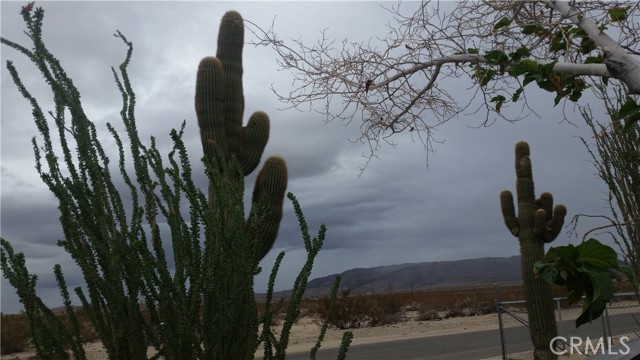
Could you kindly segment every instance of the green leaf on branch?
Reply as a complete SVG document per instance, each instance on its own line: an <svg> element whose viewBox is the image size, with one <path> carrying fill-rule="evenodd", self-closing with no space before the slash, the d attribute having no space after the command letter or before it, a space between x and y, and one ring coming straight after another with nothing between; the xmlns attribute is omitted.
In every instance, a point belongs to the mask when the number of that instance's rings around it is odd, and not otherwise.
<svg viewBox="0 0 640 360"><path fill-rule="evenodd" d="M516 90L512 96L511 102L517 102L524 89L521 87L517 89Z"/></svg>
<svg viewBox="0 0 640 360"><path fill-rule="evenodd" d="M580 48L580 52L583 54L587 54L597 49L597 46L595 42L588 37L583 37L581 41Z"/></svg>
<svg viewBox="0 0 640 360"><path fill-rule="evenodd" d="M521 32L525 35L545 35L547 31L545 27L541 25L536 23L531 23L533 24L526 24L521 26Z"/></svg>
<svg viewBox="0 0 640 360"><path fill-rule="evenodd" d="M558 31L554 36L551 41L550 47L550 51L554 53L561 51L566 50L567 46L567 45L564 34L560 31Z"/></svg>
<svg viewBox="0 0 640 360"><path fill-rule="evenodd" d="M564 94L560 93L558 93L554 99L554 107L558 105L561 100L564 96Z"/></svg>
<svg viewBox="0 0 640 360"><path fill-rule="evenodd" d="M537 62L532 60L523 60L509 67L508 70L509 75L515 77L528 73L533 72L537 70L538 66Z"/></svg>
<svg viewBox="0 0 640 360"><path fill-rule="evenodd" d="M530 56L531 54L529 49L525 47L520 47L515 51L510 53L509 56L510 56L512 61L519 61L523 58Z"/></svg>
<svg viewBox="0 0 640 360"><path fill-rule="evenodd" d="M578 77L572 77L567 83L568 85L566 86L570 92L569 96L569 100L576 102L581 98L583 90L587 89L589 87L583 79Z"/></svg>
<svg viewBox="0 0 640 360"><path fill-rule="evenodd" d="M495 108L497 113L500 113L501 108L506 99L504 96L500 95L494 97L489 101L491 102L495 102L496 104Z"/></svg>
<svg viewBox="0 0 640 360"><path fill-rule="evenodd" d="M480 80L479 81L480 86L484 87L492 80L493 80L496 74L496 71L492 69L487 69L479 67L477 67L475 72L476 73L472 76Z"/></svg>
<svg viewBox="0 0 640 360"><path fill-rule="evenodd" d="M607 271L614 269L618 269L617 253L612 248L601 243L595 239L590 239L575 247L578 251L578 257L577 261L582 265L585 265L591 268Z"/></svg>
<svg viewBox="0 0 640 360"><path fill-rule="evenodd" d="M484 56L487 64L496 65L506 65L509 60L509 58L503 51L499 50L494 50L487 52Z"/></svg>
<svg viewBox="0 0 640 360"><path fill-rule="evenodd" d="M634 99L630 97L626 97L625 102L621 108L620 107L619 114L618 114L620 118L624 118L630 116L634 115L633 114L638 112L639 108L638 104L634 101Z"/></svg>
<svg viewBox="0 0 640 360"><path fill-rule="evenodd" d="M557 62L558 61L552 61L552 62L542 65L539 66L541 76L550 76L553 72L553 70Z"/></svg>
<svg viewBox="0 0 640 360"><path fill-rule="evenodd" d="M625 265L619 265L619 271L628 279L633 279L635 278L635 274L633 269L631 266Z"/></svg>
<svg viewBox="0 0 640 360"><path fill-rule="evenodd" d="M585 30L580 27L573 27L567 30L573 37L586 37L588 36Z"/></svg>
<svg viewBox="0 0 640 360"><path fill-rule="evenodd" d="M612 22L616 22L625 20L627 17L627 12L628 8L624 7L625 8L619 7L614 7L610 9L609 8L608 13L609 17Z"/></svg>
<svg viewBox="0 0 640 360"><path fill-rule="evenodd" d="M585 64L596 63L603 63L604 60L601 54L596 56L590 56L585 59Z"/></svg>
<svg viewBox="0 0 640 360"><path fill-rule="evenodd" d="M625 131L627 131L636 123L640 120L640 106L635 102L633 98L627 96L625 102L620 109L618 114L619 118L624 119L625 124L624 127Z"/></svg>
<svg viewBox="0 0 640 360"><path fill-rule="evenodd" d="M499 29L505 27L509 26L511 24L511 20L507 17L503 17L494 25L493 29L494 31Z"/></svg>
<svg viewBox="0 0 640 360"><path fill-rule="evenodd" d="M576 246L570 245L550 248L542 260L535 264L534 270L541 278L549 283L565 287L568 291L568 301L573 302L583 301L583 307L581 315L575 321L576 328L599 317L604 310L606 305L613 296L615 272L621 272L635 284L636 280L633 271L628 267L618 264L617 254L612 248L599 242L595 239L590 239Z"/></svg>
<svg viewBox="0 0 640 360"><path fill-rule="evenodd" d="M530 73L526 75L525 76L523 82L523 87L536 80L536 78L535 74L531 73Z"/></svg>

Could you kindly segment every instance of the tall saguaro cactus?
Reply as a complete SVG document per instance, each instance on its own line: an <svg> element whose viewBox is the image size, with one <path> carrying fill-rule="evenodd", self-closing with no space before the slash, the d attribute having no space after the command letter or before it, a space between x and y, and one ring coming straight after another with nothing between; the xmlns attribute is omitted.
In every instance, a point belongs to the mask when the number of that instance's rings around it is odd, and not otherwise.
<svg viewBox="0 0 640 360"><path fill-rule="evenodd" d="M557 334L557 328L555 320L553 301L550 285L534 273L534 263L544 258L544 244L553 241L559 233L563 225L566 209L564 205L557 205L553 208L553 196L549 193L542 193L539 199L535 198L529 147L528 143L521 141L515 145L515 157L517 200L518 213L516 217L512 193L508 190L502 191L500 195L501 207L505 223L510 232L519 239L521 255L521 268L529 320L530 335L534 346L534 359L539 360L557 359L556 355L550 350L550 342Z"/></svg>
<svg viewBox="0 0 640 360"><path fill-rule="evenodd" d="M242 127L244 107L244 100L242 82L242 52L244 40L244 24L241 15L233 10L223 15L218 36L218 45L216 57L206 57L200 62L197 75L195 103L202 144L205 155L214 163L224 163L233 171L233 158L237 160L243 175L247 176L257 167L268 140L270 123L267 114L259 111L252 114L246 126ZM266 161L256 180L253 195L251 212L246 224L250 243L256 246L257 260L263 258L272 246L276 238L282 214L282 209L287 182L287 168L284 159L278 156L271 156ZM213 206L215 194L210 190L210 202Z"/></svg>
<svg viewBox="0 0 640 360"><path fill-rule="evenodd" d="M287 182L287 169L285 161L281 157L273 156L268 158L256 178L250 214L245 222L243 209L244 177L248 175L258 166L269 137L269 117L263 112L255 112L250 116L247 125L243 127L244 100L242 82L242 53L244 38L244 24L241 15L234 11L228 11L222 18L219 31L216 57L208 56L201 60L198 68L196 84L195 105L204 153L214 171L222 174L221 181L219 177L210 177L209 192L209 205L212 215L221 220L223 225L214 232L207 235L209 253L204 256L210 267L211 279L205 286L204 304L205 308L204 325L209 331L210 341L205 341L204 356L209 359L252 359L257 346L258 316L254 300L253 281L259 262L271 248L275 240L283 213L282 209ZM234 274L234 276L221 276L221 274Z"/></svg>

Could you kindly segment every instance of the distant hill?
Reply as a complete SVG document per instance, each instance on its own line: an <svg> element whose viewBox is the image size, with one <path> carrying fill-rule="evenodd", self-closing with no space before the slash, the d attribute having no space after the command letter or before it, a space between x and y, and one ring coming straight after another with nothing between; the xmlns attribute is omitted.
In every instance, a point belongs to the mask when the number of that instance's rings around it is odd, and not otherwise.
<svg viewBox="0 0 640 360"><path fill-rule="evenodd" d="M448 287L457 287L483 285L497 283L508 283L521 282L520 255L510 257L490 257L452 261L414 263L366 268L357 268L345 271L341 273L314 279L309 281L305 295L309 297L328 295L337 274L341 276L341 288L347 287L351 290L351 294L379 293L389 291L404 291L419 290Z"/></svg>

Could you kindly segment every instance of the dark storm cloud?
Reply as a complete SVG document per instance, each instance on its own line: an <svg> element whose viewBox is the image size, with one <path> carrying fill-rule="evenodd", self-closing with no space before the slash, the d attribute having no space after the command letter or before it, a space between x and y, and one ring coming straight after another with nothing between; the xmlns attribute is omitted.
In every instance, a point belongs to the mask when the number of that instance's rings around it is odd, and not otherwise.
<svg viewBox="0 0 640 360"><path fill-rule="evenodd" d="M277 71L274 55L269 49L245 46L244 58L245 119L255 110L267 111L272 121L270 140L263 157L278 153L286 158L289 170L289 190L298 197L313 236L322 222L328 226L326 245L317 259L313 276L333 274L352 268L411 262L448 260L486 256L510 256L518 253L517 239L509 235L502 221L498 197L501 189L515 190L514 145L518 140L530 141L536 192L549 191L569 208L568 220L577 213L605 213L604 187L595 176L586 152L576 135L589 137L584 127L561 123L560 109L551 109L552 97L545 93L532 93L540 118L532 117L515 124L499 122L488 128L469 128L480 123L479 114L454 120L441 128L437 136L444 141L430 157L428 169L421 144L404 135L397 136L398 147L385 146L379 157L371 162L362 176L358 176L368 145L348 142L359 134L357 119L347 127L335 122L325 125L316 112L284 111L269 86L285 91L291 82L291 74ZM112 32L120 29L135 46L129 70L137 99L137 123L144 141L154 134L164 155L170 151L169 131L186 121L185 138L198 185L207 186L200 161L201 148L193 101L197 65L202 57L215 54L218 21L226 10L237 9L246 18L265 28L275 19L276 29L284 39L303 37L308 43L317 39L322 29L328 28L328 35L361 40L384 35L388 16L377 3L361 2L308 3L304 2L96 2L41 3L46 12L46 40L82 93L85 110L95 122L109 154L115 154L115 144L106 131L106 121L121 129L119 112L122 104L109 67L121 64L127 48ZM79 272L68 255L54 244L61 236L56 203L35 172L30 138L37 134L27 103L18 93L2 68L2 190L1 194L2 234L28 255L30 270L40 275L40 292L47 302L57 306L60 302L50 270L55 263L62 263L70 287L81 284ZM305 257L302 239L291 205L287 199L279 236L271 253L261 262L265 271L256 278L256 289L264 292L267 276L278 250L288 251L276 286L280 289L290 288ZM15 51L2 47L2 60L14 60L28 87L42 100L42 108L50 110L49 92L34 69ZM2 2L2 36L25 43L22 23L17 13L22 3ZM2 309L9 312L20 309L11 288L2 280ZM248 205L256 172L246 179ZM569 116L580 126L582 120L568 109ZM565 244L570 238L564 233L556 242ZM114 175L115 182L123 189L122 180ZM580 234L590 227L584 223Z"/></svg>

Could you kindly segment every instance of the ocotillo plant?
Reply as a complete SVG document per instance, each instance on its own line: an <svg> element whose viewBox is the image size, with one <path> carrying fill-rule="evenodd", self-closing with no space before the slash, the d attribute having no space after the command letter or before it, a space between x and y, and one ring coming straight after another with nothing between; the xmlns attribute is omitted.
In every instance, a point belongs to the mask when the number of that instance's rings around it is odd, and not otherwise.
<svg viewBox="0 0 640 360"><path fill-rule="evenodd" d="M171 131L172 149L167 158L160 154L155 137L146 146L138 134L135 115L135 96L128 74L133 46L119 31L114 34L128 46L127 56L118 70L112 69L116 84L122 96L122 117L126 138L121 136L111 124L106 124L118 150L117 168L127 193L122 195L112 176L113 166L102 145L95 125L84 112L80 94L58 60L46 46L42 38L44 10L30 3L21 10L32 49L3 38L1 43L25 55L39 70L53 94L54 110L47 115L22 81L15 66L9 61L7 67L19 91L29 102L39 134L33 141L37 172L57 199L64 239L58 242L70 255L82 272L84 284L74 289L106 350L108 358L113 360L146 359L150 345L156 352L150 359L253 359L260 338L273 353L265 351L265 359L284 359L290 327L299 311L297 307L304 291L316 256L324 241L324 226L312 241L295 196L290 195L304 238L307 260L296 280L284 330L279 340L267 329L260 336L253 286L259 261L273 244L282 212L282 202L286 179L286 167L281 158L270 158L258 176L249 221L245 220L243 176L258 164L266 139L268 123L261 112L254 115L245 129L241 127L242 98L238 62L224 60L215 65L218 76L208 85L206 71L198 75L198 85L217 93L206 102L208 92L199 92L198 117L204 125L205 171L209 181L209 197L196 186L183 137L185 127ZM46 306L36 292L37 277L27 271L24 254L15 252L9 242L0 238L0 265L3 275L16 289L30 323L31 339L41 359L86 359L70 295L60 265L54 266L54 272L71 324L65 324ZM221 59L239 59L239 53L225 49L218 52ZM236 13L231 13L225 24L238 26ZM278 261L269 279L275 279ZM345 352L349 339L347 335L341 354ZM269 282L269 294L273 294L273 281ZM232 46L240 46L236 37Z"/></svg>
<svg viewBox="0 0 640 360"><path fill-rule="evenodd" d="M555 319L553 301L550 285L534 273L534 264L544 257L544 244L553 241L559 233L563 225L566 209L564 205L557 205L553 208L553 196L549 193L542 193L537 200L535 196L529 147L528 143L521 141L515 145L515 157L517 201L518 212L516 217L512 193L507 190L502 191L500 195L501 208L505 223L510 232L519 239L521 256L521 268L528 314L530 335L534 346L534 359L539 360L558 359L556 355L550 349L551 341L558 334Z"/></svg>

